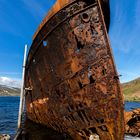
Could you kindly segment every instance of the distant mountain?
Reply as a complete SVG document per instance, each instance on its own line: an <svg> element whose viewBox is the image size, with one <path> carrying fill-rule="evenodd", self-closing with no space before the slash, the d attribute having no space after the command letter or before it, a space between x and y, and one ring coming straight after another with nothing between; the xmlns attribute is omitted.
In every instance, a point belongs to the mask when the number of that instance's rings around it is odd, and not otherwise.
<svg viewBox="0 0 140 140"><path fill-rule="evenodd" d="M140 101L140 78L138 78L134 80L123 84L121 85L122 87L122 91L124 95L125 99L125 100L130 101Z"/></svg>
<svg viewBox="0 0 140 140"><path fill-rule="evenodd" d="M20 94L20 89L18 88L8 86L2 85L0 85L0 96L19 96Z"/></svg>

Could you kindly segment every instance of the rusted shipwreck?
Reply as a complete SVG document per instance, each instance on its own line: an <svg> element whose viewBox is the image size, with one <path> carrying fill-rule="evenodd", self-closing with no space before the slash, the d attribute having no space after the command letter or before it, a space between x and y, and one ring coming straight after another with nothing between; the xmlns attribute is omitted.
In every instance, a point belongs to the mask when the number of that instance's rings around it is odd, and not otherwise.
<svg viewBox="0 0 140 140"><path fill-rule="evenodd" d="M72 138L76 140L91 139L95 136L102 140L124 140L124 110L122 94L120 88L120 84L119 79L114 62L108 38L107 31L109 28L109 8L107 0L58 0L40 25L33 38L33 42L30 49L27 61L26 68L25 84L26 90L26 109L29 120L30 119L37 123L45 125L58 131L68 133Z"/></svg>

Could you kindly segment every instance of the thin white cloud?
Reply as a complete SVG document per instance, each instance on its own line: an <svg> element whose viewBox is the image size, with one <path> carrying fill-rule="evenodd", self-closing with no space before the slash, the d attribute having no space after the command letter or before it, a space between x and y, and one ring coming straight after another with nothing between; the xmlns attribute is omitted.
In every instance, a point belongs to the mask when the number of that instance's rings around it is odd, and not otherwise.
<svg viewBox="0 0 140 140"><path fill-rule="evenodd" d="M0 77L0 85L3 85L13 87L20 87L21 85L21 80L19 79L15 79L7 77Z"/></svg>

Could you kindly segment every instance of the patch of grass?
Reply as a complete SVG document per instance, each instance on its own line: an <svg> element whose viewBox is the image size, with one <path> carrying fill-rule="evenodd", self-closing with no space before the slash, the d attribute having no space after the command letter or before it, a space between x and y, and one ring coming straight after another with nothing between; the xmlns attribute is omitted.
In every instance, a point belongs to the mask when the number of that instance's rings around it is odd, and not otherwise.
<svg viewBox="0 0 140 140"><path fill-rule="evenodd" d="M140 101L140 94L139 96L140 90L140 78L137 79L132 81L131 81L127 83L122 84L122 91L125 97L125 100L130 101Z"/></svg>

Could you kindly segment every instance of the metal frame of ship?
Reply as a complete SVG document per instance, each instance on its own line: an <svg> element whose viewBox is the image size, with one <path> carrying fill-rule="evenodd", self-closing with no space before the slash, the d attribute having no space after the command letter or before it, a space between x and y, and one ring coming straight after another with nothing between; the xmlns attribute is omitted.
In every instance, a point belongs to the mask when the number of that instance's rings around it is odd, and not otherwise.
<svg viewBox="0 0 140 140"><path fill-rule="evenodd" d="M29 119L37 123L45 125L54 129L55 130L69 134L74 140L88 140L95 137L101 140L124 140L124 108L123 97L121 92L119 78L114 61L108 37L108 32L110 19L107 15L109 12L109 8L106 0L58 0L40 25L33 37L33 41L29 52L26 64L25 86L27 90L25 95L26 103L26 111Z"/></svg>

